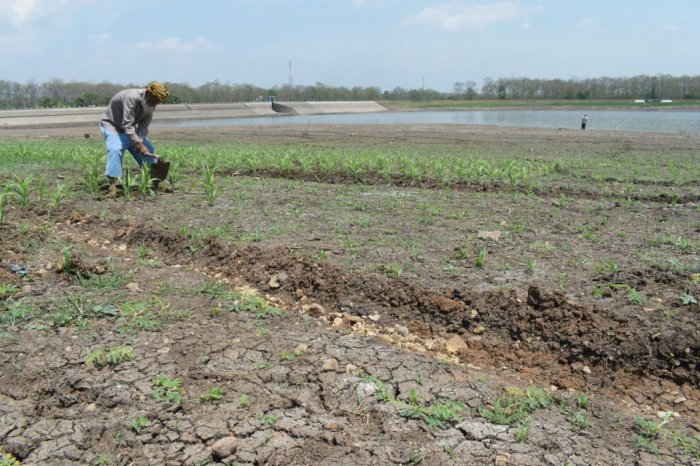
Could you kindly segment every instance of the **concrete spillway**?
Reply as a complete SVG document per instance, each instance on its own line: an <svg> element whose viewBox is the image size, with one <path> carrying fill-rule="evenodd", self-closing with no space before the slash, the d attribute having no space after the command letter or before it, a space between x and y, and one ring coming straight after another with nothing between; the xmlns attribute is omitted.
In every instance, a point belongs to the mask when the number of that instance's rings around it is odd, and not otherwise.
<svg viewBox="0 0 700 466"><path fill-rule="evenodd" d="M154 122L162 121L212 119L247 118L261 116L292 115L311 115L384 112L386 108L374 101L355 102L262 102L219 104L168 104L159 106L154 114ZM8 110L0 111L0 129L34 128L64 126L83 126L87 124L98 124L104 109L103 107L82 108L35 109L25 110Z"/></svg>

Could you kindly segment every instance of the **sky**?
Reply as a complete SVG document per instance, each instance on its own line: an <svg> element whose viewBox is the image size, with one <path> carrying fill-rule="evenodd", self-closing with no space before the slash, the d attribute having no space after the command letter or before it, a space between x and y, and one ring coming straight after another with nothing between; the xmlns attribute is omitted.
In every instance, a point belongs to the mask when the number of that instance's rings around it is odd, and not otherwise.
<svg viewBox="0 0 700 466"><path fill-rule="evenodd" d="M664 74L675 75L700 75L700 0L602 0L423 1L413 0L201 0L194 1L128 0L0 0L0 80L42 83L52 79L142 85L154 80L189 84L194 87L213 81L232 84L251 84L265 88L289 84L361 87L377 86L382 90L431 88L443 92L453 91L455 82L474 82L479 89L485 78L579 79Z"/></svg>

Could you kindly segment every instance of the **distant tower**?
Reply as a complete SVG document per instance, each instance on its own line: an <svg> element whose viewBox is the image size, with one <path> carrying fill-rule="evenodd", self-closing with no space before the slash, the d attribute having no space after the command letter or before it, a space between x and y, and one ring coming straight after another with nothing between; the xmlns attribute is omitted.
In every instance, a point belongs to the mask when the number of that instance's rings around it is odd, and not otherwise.
<svg viewBox="0 0 700 466"><path fill-rule="evenodd" d="M290 59L289 64L289 86L292 87L293 87L292 69L292 62Z"/></svg>

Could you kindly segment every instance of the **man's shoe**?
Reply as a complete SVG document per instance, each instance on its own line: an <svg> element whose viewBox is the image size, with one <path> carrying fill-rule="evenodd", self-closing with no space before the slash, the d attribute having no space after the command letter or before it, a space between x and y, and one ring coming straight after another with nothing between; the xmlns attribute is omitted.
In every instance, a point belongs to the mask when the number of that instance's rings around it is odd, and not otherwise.
<svg viewBox="0 0 700 466"><path fill-rule="evenodd" d="M110 183L108 187L108 189L106 197L110 199L114 199L117 198L118 194L116 183Z"/></svg>

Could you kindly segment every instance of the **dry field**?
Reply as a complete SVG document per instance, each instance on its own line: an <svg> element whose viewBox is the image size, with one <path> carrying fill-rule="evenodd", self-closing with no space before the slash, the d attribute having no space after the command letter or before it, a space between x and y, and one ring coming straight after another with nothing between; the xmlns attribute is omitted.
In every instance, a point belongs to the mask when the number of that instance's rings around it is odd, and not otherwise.
<svg viewBox="0 0 700 466"><path fill-rule="evenodd" d="M0 131L0 465L351 465L613 465L700 464L700 255L700 137L684 134L654 134L461 126L301 126L159 129L152 132L159 153L173 161L172 177L155 191L131 160L120 198L106 199L103 189L104 150L95 127Z"/></svg>

